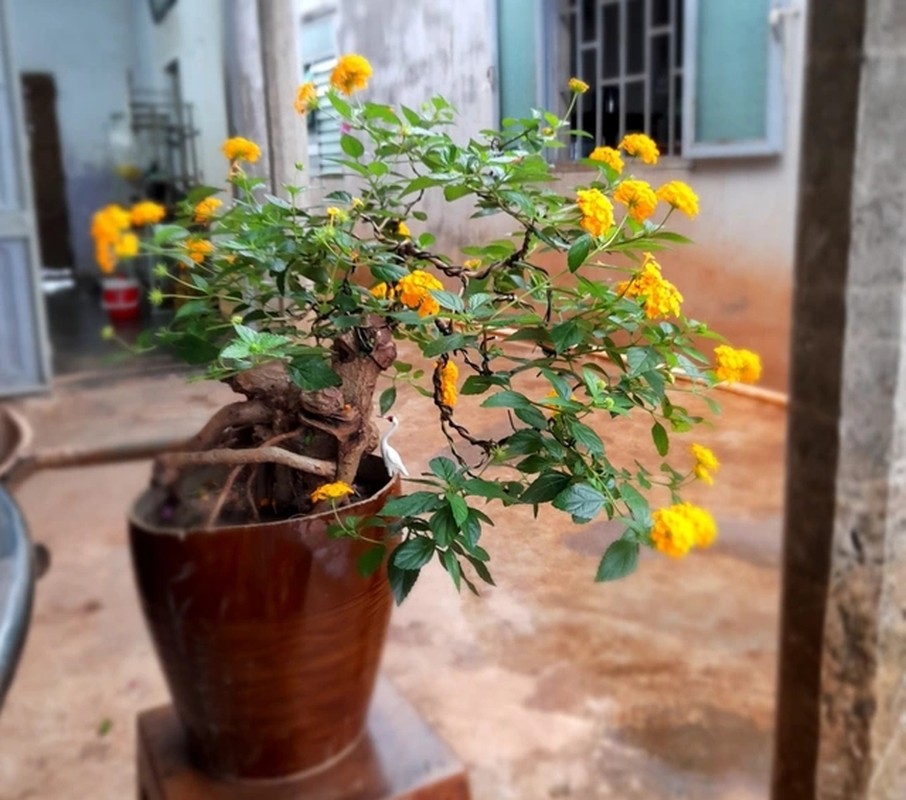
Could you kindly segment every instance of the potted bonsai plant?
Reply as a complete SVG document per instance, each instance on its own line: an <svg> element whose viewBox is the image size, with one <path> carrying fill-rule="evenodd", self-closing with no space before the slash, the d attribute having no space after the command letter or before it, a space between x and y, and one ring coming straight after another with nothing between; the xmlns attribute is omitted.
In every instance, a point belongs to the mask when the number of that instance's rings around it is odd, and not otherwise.
<svg viewBox="0 0 906 800"><path fill-rule="evenodd" d="M664 277L658 252L685 239L666 228L673 212L696 216L699 201L689 187L674 180L656 189L628 173L633 160L656 163L657 147L646 135L628 135L618 148L599 147L586 159L587 183L563 194L544 154L574 134L564 118L541 110L462 144L447 132L456 114L441 96L414 110L358 99L372 71L363 56L341 57L323 97L311 83L300 86L295 108L303 115L319 105L337 117L347 190L335 191L323 206L308 204L304 188L285 186L285 198L269 195L242 167L261 155L256 144L240 137L225 142L231 194L215 187L196 189L171 224L157 225L141 249L161 260L155 269L191 294L158 340L245 398L223 408L181 450L158 457L151 487L134 506L130 526L135 570L146 616L192 748L203 765L217 774L248 778L273 777L315 768L341 756L361 732L393 597L402 602L425 565L436 560L458 588L492 581L481 531L504 506L551 505L577 524L602 516L622 521L626 531L603 552L596 580L617 579L634 570L641 546L679 557L714 540L716 527L709 512L680 500L683 487L693 480L710 481L718 462L704 446L670 450L672 434L688 432L702 421L679 402L679 390L704 394L719 382L758 379L759 357L725 344L703 353L700 344L716 337L704 324L684 317L680 290ZM427 473L408 476L404 454L396 452L375 421L391 413L400 386L423 396L426 414L447 438L450 453L431 459ZM473 215L505 217L510 235L449 254L438 251L422 201L431 194L472 204ZM661 468L617 466L594 427L594 421L641 414L651 420L652 450ZM457 404L471 394L500 435L476 436L457 418ZM645 496L654 483L666 487L673 502L652 511ZM550 388L540 396L525 389L525 376L540 377ZM573 99L588 86L573 78Z"/></svg>
<svg viewBox="0 0 906 800"><path fill-rule="evenodd" d="M166 213L165 207L150 201L140 201L127 210L118 204L111 204L95 212L92 219L91 233L95 246L95 259L101 271L102 304L112 323L136 320L140 314L141 285L129 268L130 260L138 255L142 229L162 221Z"/></svg>

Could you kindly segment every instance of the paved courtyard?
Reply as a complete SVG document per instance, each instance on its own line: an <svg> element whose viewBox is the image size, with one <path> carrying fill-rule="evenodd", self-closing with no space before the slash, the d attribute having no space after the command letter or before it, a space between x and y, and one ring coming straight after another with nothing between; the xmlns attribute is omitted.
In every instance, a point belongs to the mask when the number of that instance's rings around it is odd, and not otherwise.
<svg viewBox="0 0 906 800"><path fill-rule="evenodd" d="M383 670L469 766L475 800L542 800L549 798L640 800L766 800L769 777L778 608L785 413L782 406L724 391L722 416L695 438L716 450L723 463L714 488L700 487L689 498L713 509L722 530L714 549L677 562L649 553L634 576L621 583L598 585L591 582L600 554L619 529L601 521L577 528L561 515L509 508L485 534L497 585L478 598L456 594L445 574L431 566L393 618ZM148 479L149 462L39 473L17 495L35 537L52 549L52 570L39 582L32 629L20 670L0 719L0 794L5 800L116 799L134 796L134 722L137 711L166 702L167 692L140 615L132 580L125 529L126 508ZM117 380L70 378L51 396L16 403L32 421L39 446L103 443L191 433L232 394L224 386L186 382L158 365L154 373ZM414 474L445 447L441 434L419 420L426 410L420 398L404 395L396 408L404 423L394 442ZM650 451L647 425L604 423L598 428L610 449L630 457ZM469 403L462 403L461 418L480 437L482 425Z"/></svg>

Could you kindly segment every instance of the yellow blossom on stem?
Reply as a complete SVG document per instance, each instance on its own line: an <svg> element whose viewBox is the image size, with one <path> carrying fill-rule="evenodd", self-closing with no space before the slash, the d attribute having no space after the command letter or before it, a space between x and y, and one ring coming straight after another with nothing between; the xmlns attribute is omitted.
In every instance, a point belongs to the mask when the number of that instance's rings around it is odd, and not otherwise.
<svg viewBox="0 0 906 800"><path fill-rule="evenodd" d="M617 175L621 174L624 168L624 163L619 151L613 148L604 146L599 146L594 149L588 157L591 160L604 164L614 171Z"/></svg>
<svg viewBox="0 0 906 800"><path fill-rule="evenodd" d="M370 293L375 297L379 299L394 299L395 291L385 282L381 282L370 289Z"/></svg>
<svg viewBox="0 0 906 800"><path fill-rule="evenodd" d="M142 227L149 224L155 224L161 221L166 215L166 210L164 206L150 201L143 201L133 205L129 212L130 216L131 224L136 227Z"/></svg>
<svg viewBox="0 0 906 800"><path fill-rule="evenodd" d="M240 160L244 160L250 163L256 163L260 157L261 153L260 147L254 142L248 139L241 137L232 137L224 142L222 150L227 159L232 162Z"/></svg>
<svg viewBox="0 0 906 800"><path fill-rule="evenodd" d="M638 133L632 133L624 136L618 146L621 149L629 156L638 158L645 164L653 165L657 163L660 153L656 144L651 138L644 134Z"/></svg>
<svg viewBox="0 0 906 800"><path fill-rule="evenodd" d="M397 233L400 237L411 238L411 232L407 225L404 221L399 221L397 228Z"/></svg>
<svg viewBox="0 0 906 800"><path fill-rule="evenodd" d="M455 406L458 398L457 385L457 381L459 374L458 366L449 358L446 362L438 361L436 368L440 392L440 399L442 404L451 408Z"/></svg>
<svg viewBox="0 0 906 800"><path fill-rule="evenodd" d="M96 260L102 272L109 275L114 271L117 261L117 248L124 233L129 229L131 222L130 212L116 204L111 204L96 211L92 217L91 232L95 245L95 254ZM132 245L132 239L125 246L127 253ZM137 238L135 243L137 251Z"/></svg>
<svg viewBox="0 0 906 800"><path fill-rule="evenodd" d="M680 315L683 298L677 288L669 281L662 277L660 266L650 253L645 253L645 259L641 267L632 280L619 283L616 287L616 292L628 298L643 298L646 317L650 319L656 319Z"/></svg>
<svg viewBox="0 0 906 800"><path fill-rule="evenodd" d="M616 201L627 206L630 217L637 222L642 222L653 214L657 204L657 197L649 184L644 181L628 179L621 182L614 192L613 196Z"/></svg>
<svg viewBox="0 0 906 800"><path fill-rule="evenodd" d="M577 204L583 216L579 226L592 235L598 237L604 236L613 225L613 206L607 197L599 189L577 190Z"/></svg>
<svg viewBox="0 0 906 800"><path fill-rule="evenodd" d="M468 258L463 263L464 268L472 270L477 269L482 266L482 260L478 258Z"/></svg>
<svg viewBox="0 0 906 800"><path fill-rule="evenodd" d="M675 180L669 182L658 188L656 193L658 198L685 214L691 219L698 215L699 209L699 199L691 187L681 181Z"/></svg>
<svg viewBox="0 0 906 800"><path fill-rule="evenodd" d="M372 68L367 59L358 54L347 54L341 56L331 75L330 80L331 85L342 93L348 96L359 90L366 88L368 81L372 74Z"/></svg>
<svg viewBox="0 0 906 800"><path fill-rule="evenodd" d="M215 197L206 197L194 206L193 217L195 222L202 223L210 222L218 210L222 205L222 201Z"/></svg>
<svg viewBox="0 0 906 800"><path fill-rule="evenodd" d="M717 471L720 465L719 461L710 449L702 445L696 444L690 445L690 451L695 461L693 469L696 478L709 485L713 485L714 481L711 473Z"/></svg>
<svg viewBox="0 0 906 800"><path fill-rule="evenodd" d="M125 233L114 245L115 254L119 258L127 258L137 256L139 249L139 241L137 236L133 233Z"/></svg>
<svg viewBox="0 0 906 800"><path fill-rule="evenodd" d="M567 84L570 91L576 94L585 94L589 89L589 85L577 77L571 77Z"/></svg>
<svg viewBox="0 0 906 800"><path fill-rule="evenodd" d="M418 310L419 315L424 317L438 313L440 309L439 302L429 293L433 290L443 290L443 284L434 276L422 270L415 270L398 281L399 300L407 307Z"/></svg>
<svg viewBox="0 0 906 800"><path fill-rule="evenodd" d="M325 500L335 501L353 493L352 487L341 481L324 484L316 488L310 495L311 501L314 503Z"/></svg>
<svg viewBox="0 0 906 800"><path fill-rule="evenodd" d="M690 503L680 503L657 510L651 515L653 523L650 535L652 543L657 550L673 558L682 558L694 547L706 548L712 544L717 534L716 524L711 514L705 510Z"/></svg>
<svg viewBox="0 0 906 800"><path fill-rule="evenodd" d="M318 106L318 97L317 88L314 83L309 81L302 84L298 87L296 98L294 102L294 108L300 115L304 115L308 111L315 110Z"/></svg>
<svg viewBox="0 0 906 800"><path fill-rule="evenodd" d="M331 225L340 224L348 220L348 213L344 210L337 207L329 207L325 210Z"/></svg>
<svg viewBox="0 0 906 800"><path fill-rule="evenodd" d="M202 263L207 255L214 251L214 246L211 242L203 239L191 238L184 241L184 246L188 253L190 259L197 264Z"/></svg>
<svg viewBox="0 0 906 800"><path fill-rule="evenodd" d="M762 367L760 357L754 352L744 349L736 349L727 345L720 345L715 348L716 363L715 368L715 375L720 382L731 382L754 383L761 377Z"/></svg>

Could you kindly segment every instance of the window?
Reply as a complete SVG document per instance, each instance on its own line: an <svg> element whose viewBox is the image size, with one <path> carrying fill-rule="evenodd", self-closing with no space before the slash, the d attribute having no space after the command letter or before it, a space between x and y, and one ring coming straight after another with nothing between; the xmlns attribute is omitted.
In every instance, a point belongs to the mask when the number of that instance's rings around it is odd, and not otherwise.
<svg viewBox="0 0 906 800"><path fill-rule="evenodd" d="M335 14L331 12L303 18L300 41L303 81L313 81L322 97L328 88L330 75L336 63ZM306 114L308 130L308 151L309 171L312 176L322 176L340 171L332 159L343 155L339 146L340 134L339 126L332 116L315 110Z"/></svg>
<svg viewBox="0 0 906 800"><path fill-rule="evenodd" d="M575 126L594 135L595 140L581 139L575 143L582 151L573 153L575 157L587 155L596 143L615 146L626 132L644 131L653 138L664 156L681 154L682 127L683 58L682 41L683 0L563 0L560 4L558 26L562 32L561 40L568 45L569 73L582 77L592 88L579 97L572 122Z"/></svg>
<svg viewBox="0 0 906 800"><path fill-rule="evenodd" d="M498 54L501 117L526 116L532 106L545 106L564 111L571 99L565 83L574 74L589 83L591 89L578 99L572 122L595 137L574 142L571 158L585 157L596 144L616 145L625 133L641 131L655 139L663 155L696 158L763 155L781 152L783 93L781 70L784 36L783 26L796 0L497 0Z"/></svg>

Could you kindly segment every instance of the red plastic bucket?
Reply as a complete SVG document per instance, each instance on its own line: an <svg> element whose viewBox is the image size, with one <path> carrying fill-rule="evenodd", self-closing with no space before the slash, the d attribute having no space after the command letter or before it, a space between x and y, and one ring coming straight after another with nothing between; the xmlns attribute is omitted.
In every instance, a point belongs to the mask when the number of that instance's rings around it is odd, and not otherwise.
<svg viewBox="0 0 906 800"><path fill-rule="evenodd" d="M113 277L104 279L102 283L102 305L112 322L117 322L133 320L138 318L140 314L140 287L136 279L128 278Z"/></svg>

